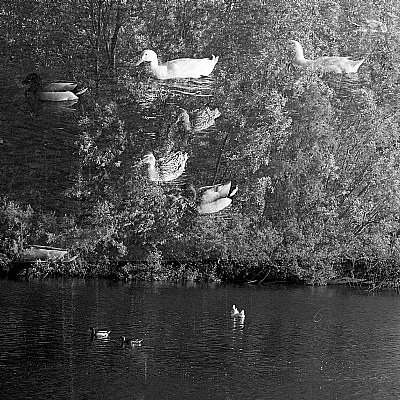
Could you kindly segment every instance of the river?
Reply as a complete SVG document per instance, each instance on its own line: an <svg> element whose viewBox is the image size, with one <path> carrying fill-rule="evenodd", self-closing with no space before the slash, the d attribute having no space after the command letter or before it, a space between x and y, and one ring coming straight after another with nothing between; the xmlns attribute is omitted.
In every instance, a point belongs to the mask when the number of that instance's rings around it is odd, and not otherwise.
<svg viewBox="0 0 400 400"><path fill-rule="evenodd" d="M258 286L147 284L114 283L104 280L49 280L27 282L0 280L0 355L1 391L3 399L163 399L373 399L396 398L400 395L399 372L400 352L398 296L392 292L371 293L362 289L343 287L290 287L279 285ZM111 330L109 339L92 339L88 329L92 326ZM122 347L120 335L143 340L141 347ZM229 315L233 304L245 311L246 317L242 321Z"/></svg>

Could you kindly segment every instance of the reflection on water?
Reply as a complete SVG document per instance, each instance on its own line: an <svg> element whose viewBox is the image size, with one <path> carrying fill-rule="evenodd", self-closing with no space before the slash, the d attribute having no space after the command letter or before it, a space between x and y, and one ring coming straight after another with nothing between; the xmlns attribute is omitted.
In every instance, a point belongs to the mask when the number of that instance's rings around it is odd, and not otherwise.
<svg viewBox="0 0 400 400"><path fill-rule="evenodd" d="M180 79L174 80L160 81L160 85L169 90L174 94L183 95L202 97L210 97L213 95L214 85L214 78L211 74L211 76L205 77L198 79Z"/></svg>
<svg viewBox="0 0 400 400"><path fill-rule="evenodd" d="M312 288L210 286L143 285L110 284L105 281L55 281L0 282L0 368L3 399L49 398L171 399L175 398L212 399L364 398L372 398L376 395L397 398L397 389L400 340L398 333L400 318L396 312L398 297L384 294L372 296L360 291L332 288ZM89 329L91 325L111 330L110 338L91 340ZM141 347L122 347L120 335L143 339ZM232 304L239 304L247 311L245 320L229 316Z"/></svg>

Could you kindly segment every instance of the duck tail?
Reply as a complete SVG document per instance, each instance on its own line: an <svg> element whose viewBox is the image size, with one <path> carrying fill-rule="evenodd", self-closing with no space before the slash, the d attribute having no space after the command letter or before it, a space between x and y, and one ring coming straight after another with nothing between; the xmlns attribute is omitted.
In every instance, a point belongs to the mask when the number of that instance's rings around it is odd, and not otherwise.
<svg viewBox="0 0 400 400"><path fill-rule="evenodd" d="M364 63L365 59L362 59L358 61L354 61L353 64L354 72L357 72L358 68Z"/></svg>
<svg viewBox="0 0 400 400"><path fill-rule="evenodd" d="M229 194L228 197L231 198L236 194L238 190L238 187L235 183L235 186L232 185L233 187L232 186Z"/></svg>
<svg viewBox="0 0 400 400"><path fill-rule="evenodd" d="M215 56L213 53L212 57L212 61L216 62L214 63L216 64L218 62L219 58L219 56Z"/></svg>
<svg viewBox="0 0 400 400"><path fill-rule="evenodd" d="M75 92L73 93L77 95L77 96L81 95L87 91L89 89L87 88L82 88L78 90L73 91Z"/></svg>

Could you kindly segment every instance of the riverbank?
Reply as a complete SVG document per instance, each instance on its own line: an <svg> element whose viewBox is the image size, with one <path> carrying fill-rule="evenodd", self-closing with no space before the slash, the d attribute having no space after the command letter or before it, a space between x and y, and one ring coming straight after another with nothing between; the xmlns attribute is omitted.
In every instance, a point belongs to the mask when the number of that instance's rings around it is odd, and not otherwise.
<svg viewBox="0 0 400 400"><path fill-rule="evenodd" d="M312 285L346 284L353 285L364 285L371 288L389 287L400 288L400 267L397 246L397 237L393 236L385 241L372 241L373 237L363 233L364 242L355 243L349 233L333 235L329 240L313 243L314 235L302 241L273 229L261 229L237 212L229 220L210 217L200 218L188 212L179 215L169 214L169 219L164 219L149 232L138 234L127 229L120 215L127 213L123 210L112 217L94 213L90 218L79 222L70 215L61 216L36 211L30 206L25 206L4 198L0 210L0 275L15 278L26 276L41 278L51 276L102 277L120 280L155 281L196 281L250 283L259 284L277 282ZM50 239L51 245L38 245ZM148 213L148 218L155 215ZM156 229L163 226L165 230Z"/></svg>
<svg viewBox="0 0 400 400"><path fill-rule="evenodd" d="M52 277L102 278L120 281L153 282L204 282L250 284L260 285L267 284L312 285L337 285L360 286L373 290L377 290L385 288L400 289L400 278L396 269L388 269L379 275L370 273L362 264L355 265L353 269L345 268L346 263L343 263L337 271L332 271L337 274L323 280L310 276L302 276L296 275L288 268L282 267L278 270L275 266L240 266L218 260L213 260L182 262L171 260L151 264L144 262L134 262L122 261L114 263L87 264L77 256L63 258L31 261L9 260L5 255L0 253L0 277L14 280L34 278L42 279ZM391 275L387 272L391 270Z"/></svg>

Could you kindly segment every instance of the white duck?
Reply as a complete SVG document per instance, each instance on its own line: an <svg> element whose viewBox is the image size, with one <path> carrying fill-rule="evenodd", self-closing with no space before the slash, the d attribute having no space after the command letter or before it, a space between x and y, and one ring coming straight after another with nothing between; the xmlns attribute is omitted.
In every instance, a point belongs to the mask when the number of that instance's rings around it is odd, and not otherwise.
<svg viewBox="0 0 400 400"><path fill-rule="evenodd" d="M301 45L298 41L294 40L290 40L294 48L295 54L293 62L297 65L315 70L319 70L327 72L344 73L356 73L358 69L365 60L354 61L346 57L332 56L334 57L321 57L314 60L305 59L303 49Z"/></svg>
<svg viewBox="0 0 400 400"><path fill-rule="evenodd" d="M235 305L233 305L232 308L231 312L231 316L235 316L239 314L239 311Z"/></svg>
<svg viewBox="0 0 400 400"><path fill-rule="evenodd" d="M210 75L218 61L219 57L213 55L211 59L207 58L198 59L186 58L177 59L169 61L162 65L159 65L157 55L154 51L147 49L142 52L140 58L136 64L137 67L139 65L143 62L150 62L150 69L153 75L158 79L166 80L164 79L189 78L198 78Z"/></svg>
<svg viewBox="0 0 400 400"><path fill-rule="evenodd" d="M370 19L366 19L364 24L360 26L360 31L366 33L370 32L373 33L387 33L388 29L386 24L378 20Z"/></svg>
<svg viewBox="0 0 400 400"><path fill-rule="evenodd" d="M187 153L184 153L179 151L179 152L172 153L156 161L154 154L150 153L146 154L140 164L148 164L148 176L150 181L155 182L168 182L172 181L176 179L183 174L186 164L188 157Z"/></svg>
<svg viewBox="0 0 400 400"><path fill-rule="evenodd" d="M197 207L197 211L201 214L209 214L218 212L227 207L232 203L232 198L236 193L238 191L238 187L236 186L232 189L232 184L230 180L227 184L221 184L210 186L203 187L199 189L201 193L199 205Z"/></svg>
<svg viewBox="0 0 400 400"><path fill-rule="evenodd" d="M234 317L245 318L245 314L244 310L239 311L234 304L232 307L231 314L231 316Z"/></svg>

